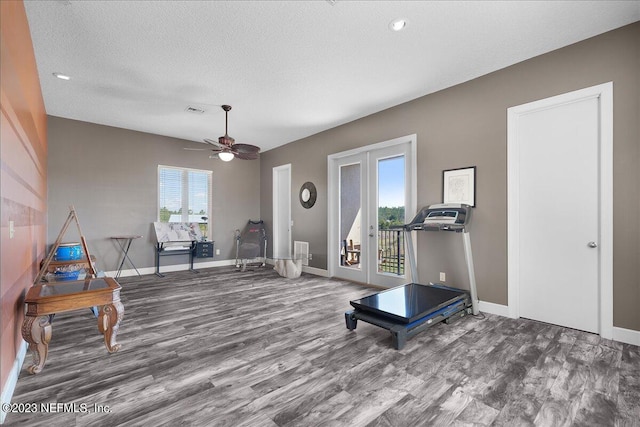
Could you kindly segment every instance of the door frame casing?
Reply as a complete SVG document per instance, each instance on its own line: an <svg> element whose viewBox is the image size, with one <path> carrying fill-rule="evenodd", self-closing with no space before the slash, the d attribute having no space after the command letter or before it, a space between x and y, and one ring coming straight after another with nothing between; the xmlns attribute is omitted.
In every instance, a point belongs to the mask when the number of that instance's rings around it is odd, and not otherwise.
<svg viewBox="0 0 640 427"><path fill-rule="evenodd" d="M593 314L598 316L599 334L606 339L612 339L613 335L613 83L609 82L513 107L507 109L507 186L508 190L507 201L508 225L508 312L510 318L519 318L520 260L519 248L520 242L520 220L519 193L520 171L520 139L518 135L518 122L520 116L574 102L595 98L599 99L599 186L598 190L599 202L599 269L598 286L599 312Z"/></svg>
<svg viewBox="0 0 640 427"><path fill-rule="evenodd" d="M292 166L290 163L284 165L273 167L272 177L273 222L273 244L272 257L274 259L279 248L282 231L278 220L283 213L280 204L281 197L280 190L280 172L288 172L288 189L287 193L288 199L284 214L287 215L288 220L287 235L288 256L291 256L292 232L291 227L291 221L292 217L291 208L292 199L291 192L291 170Z"/></svg>
<svg viewBox="0 0 640 427"><path fill-rule="evenodd" d="M336 268L340 261L340 253L334 249L340 246L335 232L338 225L334 213L340 207L336 205L336 195L339 194L339 182L334 162L342 158L355 155L408 143L410 154L410 168L411 166L409 189L411 197L409 204L405 209L406 215L415 214L417 207L417 133L404 136L328 155L327 160L328 193L327 214L328 221L327 236L327 273L329 277L334 277ZM364 171L363 176L368 177L368 171ZM370 279L367 271L367 283Z"/></svg>

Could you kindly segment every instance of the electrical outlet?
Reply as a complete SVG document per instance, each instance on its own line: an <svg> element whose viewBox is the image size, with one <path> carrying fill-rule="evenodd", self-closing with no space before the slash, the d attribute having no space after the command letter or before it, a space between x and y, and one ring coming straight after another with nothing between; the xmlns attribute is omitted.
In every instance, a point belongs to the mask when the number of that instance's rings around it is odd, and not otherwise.
<svg viewBox="0 0 640 427"><path fill-rule="evenodd" d="M14 221L9 221L9 238L12 239L14 238L15 232Z"/></svg>
<svg viewBox="0 0 640 427"><path fill-rule="evenodd" d="M311 260L312 259L312 255L313 254L309 253L308 258L308 260Z"/></svg>
<svg viewBox="0 0 640 427"><path fill-rule="evenodd" d="M446 276L445 272L441 272L439 273L440 279L438 279L442 282L445 282L446 280Z"/></svg>
<svg viewBox="0 0 640 427"><path fill-rule="evenodd" d="M216 255L220 255L220 249L216 249Z"/></svg>

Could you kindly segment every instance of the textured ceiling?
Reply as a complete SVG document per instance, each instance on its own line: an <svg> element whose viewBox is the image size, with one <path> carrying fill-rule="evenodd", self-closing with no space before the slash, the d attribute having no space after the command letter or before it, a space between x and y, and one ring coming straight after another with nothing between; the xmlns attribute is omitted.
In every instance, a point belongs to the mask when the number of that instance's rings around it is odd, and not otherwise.
<svg viewBox="0 0 640 427"><path fill-rule="evenodd" d="M219 106L230 103L229 134L239 142L257 145L267 150L468 80L607 31L640 20L640 1L365 1L243 1L25 1L47 114L190 140L215 139L224 133L224 113ZM392 32L388 25L394 18L405 18L408 24L402 32ZM188 105L206 110L201 115L185 112ZM70 82L54 78L54 71L71 75Z"/></svg>

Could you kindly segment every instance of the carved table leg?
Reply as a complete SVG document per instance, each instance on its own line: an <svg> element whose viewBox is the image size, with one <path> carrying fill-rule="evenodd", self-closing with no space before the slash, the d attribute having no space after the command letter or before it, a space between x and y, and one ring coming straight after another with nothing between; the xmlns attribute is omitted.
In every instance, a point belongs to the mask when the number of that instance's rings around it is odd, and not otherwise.
<svg viewBox="0 0 640 427"><path fill-rule="evenodd" d="M98 330L104 335L105 345L109 353L115 353L120 349L121 345L116 343L116 337L119 327L119 326L124 314L124 308L120 301L117 301L100 307L100 310L98 318Z"/></svg>
<svg viewBox="0 0 640 427"><path fill-rule="evenodd" d="M22 327L22 336L29 345L29 349L32 353L33 357L33 365L27 369L32 374L36 374L42 371L47 358L48 350L48 345L52 335L52 328L49 319L49 315L39 317L29 316L25 316Z"/></svg>

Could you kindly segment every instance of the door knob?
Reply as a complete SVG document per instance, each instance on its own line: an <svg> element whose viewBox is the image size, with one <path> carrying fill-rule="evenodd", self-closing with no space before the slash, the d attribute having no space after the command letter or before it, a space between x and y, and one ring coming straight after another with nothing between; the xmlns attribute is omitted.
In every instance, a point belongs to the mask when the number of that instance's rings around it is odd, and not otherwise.
<svg viewBox="0 0 640 427"><path fill-rule="evenodd" d="M587 246L590 248L597 248L598 246L599 245L595 242L592 241L587 244Z"/></svg>

